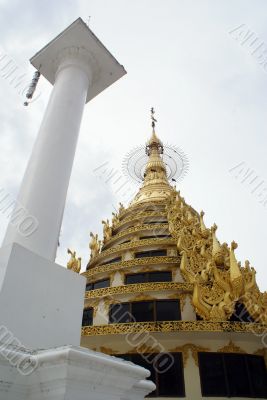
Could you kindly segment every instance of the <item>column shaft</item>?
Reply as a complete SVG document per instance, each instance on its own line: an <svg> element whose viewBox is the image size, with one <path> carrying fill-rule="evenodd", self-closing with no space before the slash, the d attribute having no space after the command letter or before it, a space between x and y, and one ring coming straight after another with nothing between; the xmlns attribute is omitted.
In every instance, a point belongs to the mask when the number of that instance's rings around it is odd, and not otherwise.
<svg viewBox="0 0 267 400"><path fill-rule="evenodd" d="M36 218L38 225L33 233L27 236L27 230L13 223L9 224L3 245L11 244L15 242L50 260L54 261L56 253L66 198L76 147L80 125L89 85L89 75L84 68L73 60L64 60L58 69L57 76L41 126L20 189L17 208L24 207L28 214Z"/></svg>

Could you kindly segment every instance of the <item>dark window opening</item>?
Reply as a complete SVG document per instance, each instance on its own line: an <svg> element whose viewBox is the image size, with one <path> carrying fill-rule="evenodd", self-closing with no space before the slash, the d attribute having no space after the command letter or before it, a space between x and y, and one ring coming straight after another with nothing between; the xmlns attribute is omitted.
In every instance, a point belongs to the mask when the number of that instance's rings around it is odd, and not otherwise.
<svg viewBox="0 0 267 400"><path fill-rule="evenodd" d="M117 356L134 363L147 369L151 372L151 375L148 379L153 381L156 385L156 389L146 397L185 397L185 391L183 367L182 353L146 353L144 354L127 354L117 355Z"/></svg>
<svg viewBox="0 0 267 400"><path fill-rule="evenodd" d="M93 289L98 289L108 287L110 286L110 279L106 279L102 280L94 282L93 287L95 288Z"/></svg>
<svg viewBox="0 0 267 400"><path fill-rule="evenodd" d="M264 358L260 356L255 355L228 353L199 353L199 364L202 395L205 396L230 397L267 398L267 373Z"/></svg>
<svg viewBox="0 0 267 400"><path fill-rule="evenodd" d="M87 283L86 286L86 291L89 291L93 289L93 283Z"/></svg>
<svg viewBox="0 0 267 400"><path fill-rule="evenodd" d="M154 257L152 256L166 256L167 254L167 250L151 250L149 251L139 252L135 253L135 258Z"/></svg>
<svg viewBox="0 0 267 400"><path fill-rule="evenodd" d="M132 317L130 313L130 303L122 303L118 304L115 304L111 305L109 315L109 322L112 323L125 323L130 322L132 321Z"/></svg>
<svg viewBox="0 0 267 400"><path fill-rule="evenodd" d="M144 283L151 282L168 282L172 281L172 273L169 271L155 271L157 272L140 273L136 274L132 274L126 275L126 279L125 280L126 284Z"/></svg>
<svg viewBox="0 0 267 400"><path fill-rule="evenodd" d="M157 300L153 301L143 301L139 302L125 303L115 304L110 307L109 318L110 323L140 322L159 321L170 321L181 320L180 301L178 300Z"/></svg>
<svg viewBox="0 0 267 400"><path fill-rule="evenodd" d="M172 236L169 234L159 234L155 233L154 235L148 236L142 236L138 239L143 240L148 239L163 238L169 238Z"/></svg>
<svg viewBox="0 0 267 400"><path fill-rule="evenodd" d="M143 224L159 224L166 223L167 225L168 221L166 220L163 220L159 221L144 221Z"/></svg>
<svg viewBox="0 0 267 400"><path fill-rule="evenodd" d="M88 283L86 286L86 291L108 287L110 286L110 279L105 279L103 280L97 281L92 283Z"/></svg>
<svg viewBox="0 0 267 400"><path fill-rule="evenodd" d="M117 257L115 258L110 260L99 265L105 265L114 263L119 262L121 261L121 257Z"/></svg>
<svg viewBox="0 0 267 400"><path fill-rule="evenodd" d="M130 240L126 240L120 243L121 244L129 243L131 240L129 239Z"/></svg>
<svg viewBox="0 0 267 400"><path fill-rule="evenodd" d="M156 304L156 320L159 321L172 321L181 320L181 317L180 304L179 300L159 300L155 302Z"/></svg>
<svg viewBox="0 0 267 400"><path fill-rule="evenodd" d="M131 312L134 321L138 322L153 321L154 319L154 302L150 301L145 301L141 302L137 302L131 303Z"/></svg>
<svg viewBox="0 0 267 400"><path fill-rule="evenodd" d="M83 312L82 326L89 326L93 324L93 308L92 307L85 309Z"/></svg>
<svg viewBox="0 0 267 400"><path fill-rule="evenodd" d="M235 310L230 319L230 321L247 322L254 322L253 318L252 318L247 310L244 305L244 304L237 302L235 305Z"/></svg>

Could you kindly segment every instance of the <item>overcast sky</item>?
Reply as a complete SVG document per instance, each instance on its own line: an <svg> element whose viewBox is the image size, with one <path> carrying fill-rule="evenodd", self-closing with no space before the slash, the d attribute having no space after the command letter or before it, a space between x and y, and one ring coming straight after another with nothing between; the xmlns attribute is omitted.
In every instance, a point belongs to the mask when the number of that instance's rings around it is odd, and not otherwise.
<svg viewBox="0 0 267 400"><path fill-rule="evenodd" d="M19 70L31 77L34 70L27 61L32 56L79 16L85 20L96 35L126 69L128 74L86 105L67 200L57 261L65 265L68 258L66 253L67 247L76 249L85 267L89 257L89 231L102 233L101 219L110 218L119 201L126 201L122 191L116 193L118 186L106 181L101 170L93 171L108 161L108 169L120 172L123 158L134 147L145 143L151 133L149 114L150 107L154 106L158 120L157 133L163 142L176 145L183 149L190 161L189 173L178 186L186 201L198 211L204 209L206 225L218 224L218 238L229 243L234 239L239 245L236 254L242 265L247 258L257 270L257 279L261 289L267 290L267 264L265 255L267 215L267 188L266 149L267 69L264 59L267 46L267 2L254 0L219 1L181 0L90 0L28 1L0 0L0 52L16 62ZM0 186L13 196L17 193L52 87L42 77L38 88L39 98L27 108L23 106L23 98L8 80L0 76L0 134ZM2 239L7 225L7 217L0 213L0 233ZM262 46L253 55L256 45Z"/></svg>

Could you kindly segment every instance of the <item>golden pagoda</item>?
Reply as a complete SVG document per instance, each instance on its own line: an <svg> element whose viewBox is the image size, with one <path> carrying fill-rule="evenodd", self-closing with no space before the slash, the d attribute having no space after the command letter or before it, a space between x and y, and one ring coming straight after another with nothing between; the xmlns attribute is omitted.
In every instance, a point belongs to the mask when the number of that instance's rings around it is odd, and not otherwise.
<svg viewBox="0 0 267 400"><path fill-rule="evenodd" d="M242 267L235 257L236 243L220 243L216 236L217 226L205 227L204 212L199 213L186 203L179 191L169 183L163 158L164 146L155 133L155 120L152 113L152 135L145 148L147 159L142 186L127 209L120 202L119 213L113 213L112 222L103 221L103 241L91 233L90 247L91 255L84 275L87 280L81 342L82 346L129 360L150 370L152 379L156 384L156 390L149 397L196 399L209 398L267 398L267 292L261 293L255 281L255 271L248 261ZM73 253L70 262L78 265Z"/></svg>

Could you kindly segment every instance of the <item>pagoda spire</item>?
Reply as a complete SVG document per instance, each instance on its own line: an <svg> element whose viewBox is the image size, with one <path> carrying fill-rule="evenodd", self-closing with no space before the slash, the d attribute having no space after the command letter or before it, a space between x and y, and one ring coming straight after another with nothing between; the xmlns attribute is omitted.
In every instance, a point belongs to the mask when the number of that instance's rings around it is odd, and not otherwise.
<svg viewBox="0 0 267 400"><path fill-rule="evenodd" d="M156 200L163 200L170 192L172 188L168 181L166 166L162 157L164 150L164 146L160 139L157 136L155 130L155 124L157 121L154 115L155 113L154 108L151 108L152 134L150 138L146 144L145 151L148 157L144 173L144 181L142 186L137 194L134 199L132 203L133 204L141 202L146 202Z"/></svg>

